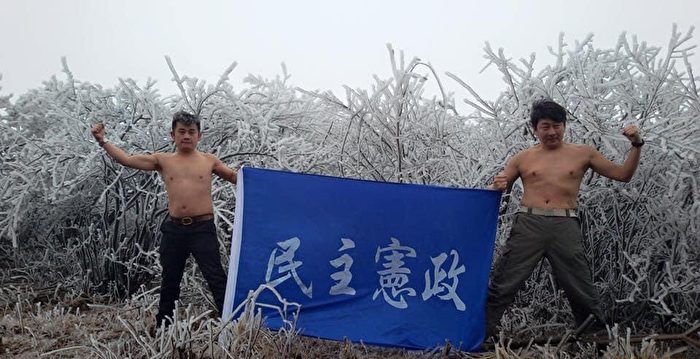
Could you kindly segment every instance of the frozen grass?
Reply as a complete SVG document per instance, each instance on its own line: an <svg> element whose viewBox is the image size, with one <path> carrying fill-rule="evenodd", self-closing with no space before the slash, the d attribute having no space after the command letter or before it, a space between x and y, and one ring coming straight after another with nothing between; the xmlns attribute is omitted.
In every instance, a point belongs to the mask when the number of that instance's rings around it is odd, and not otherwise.
<svg viewBox="0 0 700 359"><path fill-rule="evenodd" d="M616 340L606 348L597 348L591 344L568 344L528 345L523 348L512 348L503 336L493 351L481 353L460 352L449 346L421 352L373 347L347 342L336 342L298 336L292 325L280 331L265 330L261 324L262 319L255 309L255 295L251 296L238 321L226 322L211 318L211 312L205 308L191 305L178 309L176 324L152 332L157 301L154 290L142 291L123 303L99 304L106 298L63 297L64 302L50 304L34 303L23 292L6 290L2 300L7 300L10 293L15 299L14 303L5 302L0 321L2 340L0 355L15 358L256 358L482 358L595 358L597 350L599 358L682 358L700 354L674 343L672 347L649 340L637 345L630 345L628 335L618 335L618 328L613 328L611 334Z"/></svg>

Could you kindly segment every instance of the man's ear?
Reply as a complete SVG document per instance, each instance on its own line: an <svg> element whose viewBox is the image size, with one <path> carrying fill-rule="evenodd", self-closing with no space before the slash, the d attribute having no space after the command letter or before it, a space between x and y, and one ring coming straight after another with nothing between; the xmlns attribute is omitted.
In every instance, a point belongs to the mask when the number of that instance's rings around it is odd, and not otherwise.
<svg viewBox="0 0 700 359"><path fill-rule="evenodd" d="M172 131L170 132L171 138L173 141L174 139L174 131Z"/></svg>

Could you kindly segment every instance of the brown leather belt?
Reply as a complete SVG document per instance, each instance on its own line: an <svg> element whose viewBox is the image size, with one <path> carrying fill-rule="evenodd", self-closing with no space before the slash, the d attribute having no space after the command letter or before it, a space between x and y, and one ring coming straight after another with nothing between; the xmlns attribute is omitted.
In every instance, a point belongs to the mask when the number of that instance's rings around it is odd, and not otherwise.
<svg viewBox="0 0 700 359"><path fill-rule="evenodd" d="M214 218L214 214L203 214L205 215L191 216L180 217L168 216L171 221L181 225L186 226L190 225L196 222L200 222L210 220Z"/></svg>
<svg viewBox="0 0 700 359"><path fill-rule="evenodd" d="M576 209L563 209L551 208L553 209L536 208L521 206L518 212L531 214L552 217L577 217L577 213Z"/></svg>

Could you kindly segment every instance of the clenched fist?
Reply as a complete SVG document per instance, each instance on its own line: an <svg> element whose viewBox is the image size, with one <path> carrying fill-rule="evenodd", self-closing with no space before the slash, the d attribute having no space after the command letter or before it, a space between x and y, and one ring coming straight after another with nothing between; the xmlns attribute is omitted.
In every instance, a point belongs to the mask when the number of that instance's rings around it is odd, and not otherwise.
<svg viewBox="0 0 700 359"><path fill-rule="evenodd" d="M630 126L626 126L623 130L623 135L629 139L631 143L636 144L642 142L641 136L639 132L639 128L635 125L628 125Z"/></svg>
<svg viewBox="0 0 700 359"><path fill-rule="evenodd" d="M494 181L493 182L488 188L496 190L500 191L504 191L507 189L508 185L507 176L502 172L501 172L494 177Z"/></svg>
<svg viewBox="0 0 700 359"><path fill-rule="evenodd" d="M104 134L105 136L104 129L105 127L103 123L97 123L92 127L91 132L93 136L98 143L100 143L104 142Z"/></svg>

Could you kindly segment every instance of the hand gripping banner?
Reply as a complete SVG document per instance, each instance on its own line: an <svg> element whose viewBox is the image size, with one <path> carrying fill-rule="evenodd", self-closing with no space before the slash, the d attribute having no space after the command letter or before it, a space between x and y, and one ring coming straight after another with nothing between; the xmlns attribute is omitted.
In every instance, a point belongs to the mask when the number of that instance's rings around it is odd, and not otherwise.
<svg viewBox="0 0 700 359"><path fill-rule="evenodd" d="M478 348L484 337L484 309L497 223L500 195L498 191L377 182L249 168L243 168L238 175L236 210L223 318L229 318L236 307L245 300L249 292L264 284L272 286L285 300L302 304L296 326L302 335L339 340L346 338L355 342L418 349L445 345L447 341L464 351ZM261 305L268 328L277 329L284 326L283 319L293 315ZM264 291L258 298L258 303L277 305L280 300L270 291Z"/></svg>

